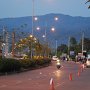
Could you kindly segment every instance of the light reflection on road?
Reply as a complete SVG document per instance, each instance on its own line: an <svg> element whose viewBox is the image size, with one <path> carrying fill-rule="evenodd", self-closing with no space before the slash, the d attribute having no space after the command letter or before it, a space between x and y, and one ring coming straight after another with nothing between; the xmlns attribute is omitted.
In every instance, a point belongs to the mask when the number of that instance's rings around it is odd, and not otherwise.
<svg viewBox="0 0 90 90"><path fill-rule="evenodd" d="M56 77L60 79L60 78L62 75L62 74L61 70L58 70L54 73Z"/></svg>

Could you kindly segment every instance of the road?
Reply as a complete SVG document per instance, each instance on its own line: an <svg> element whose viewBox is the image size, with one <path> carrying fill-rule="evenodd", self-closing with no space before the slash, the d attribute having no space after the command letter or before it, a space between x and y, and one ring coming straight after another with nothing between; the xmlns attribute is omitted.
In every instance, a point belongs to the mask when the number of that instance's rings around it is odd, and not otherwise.
<svg viewBox="0 0 90 90"><path fill-rule="evenodd" d="M56 67L56 63L54 60L50 66L35 70L19 73L11 75L0 76L0 90L50 90L50 79L53 78L53 79L55 90L81 90L79 89L84 90L90 90L90 68L85 68L82 72L81 65L80 63L76 63L71 61L67 62L68 61L62 62L61 61L62 66L60 70L59 71ZM69 76L71 72L72 74L72 80L69 80Z"/></svg>

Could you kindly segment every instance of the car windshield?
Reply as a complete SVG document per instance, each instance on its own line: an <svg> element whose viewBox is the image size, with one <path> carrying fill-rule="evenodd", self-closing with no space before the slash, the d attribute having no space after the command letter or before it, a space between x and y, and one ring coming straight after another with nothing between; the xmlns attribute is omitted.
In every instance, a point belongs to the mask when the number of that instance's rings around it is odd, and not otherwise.
<svg viewBox="0 0 90 90"><path fill-rule="evenodd" d="M53 58L57 58L57 56L53 56Z"/></svg>

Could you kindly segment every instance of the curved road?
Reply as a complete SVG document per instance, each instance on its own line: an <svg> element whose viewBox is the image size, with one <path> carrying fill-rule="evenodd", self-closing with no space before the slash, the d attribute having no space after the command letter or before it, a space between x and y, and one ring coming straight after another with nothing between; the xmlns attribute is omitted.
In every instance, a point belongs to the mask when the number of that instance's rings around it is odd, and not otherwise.
<svg viewBox="0 0 90 90"><path fill-rule="evenodd" d="M64 61L66 62L61 62L62 66L60 70L59 71L56 67L56 62L54 61L52 61L52 65L50 65L50 66L35 70L19 73L11 75L1 76L0 77L0 90L50 90L50 79L53 78L53 79L55 90L81 90L79 89L84 90L90 90L90 70L89 68L85 68L82 72L81 65L80 63L76 63L71 61L68 62ZM72 81L69 80L69 76L71 72L72 74Z"/></svg>

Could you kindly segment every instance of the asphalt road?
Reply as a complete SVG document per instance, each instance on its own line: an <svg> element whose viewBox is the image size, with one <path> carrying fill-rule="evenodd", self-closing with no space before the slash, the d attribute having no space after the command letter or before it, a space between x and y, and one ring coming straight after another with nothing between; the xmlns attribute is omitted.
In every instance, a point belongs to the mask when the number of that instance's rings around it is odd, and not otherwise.
<svg viewBox="0 0 90 90"><path fill-rule="evenodd" d="M90 68L84 68L84 69L82 72L81 65L80 63L76 63L71 61L67 62L68 61L64 62L61 62L62 66L59 70L56 67L56 63L54 60L50 66L35 70L19 73L11 75L0 76L0 90L50 90L50 79L53 78L53 79L55 90L90 90ZM72 74L72 80L69 79L70 73Z"/></svg>

